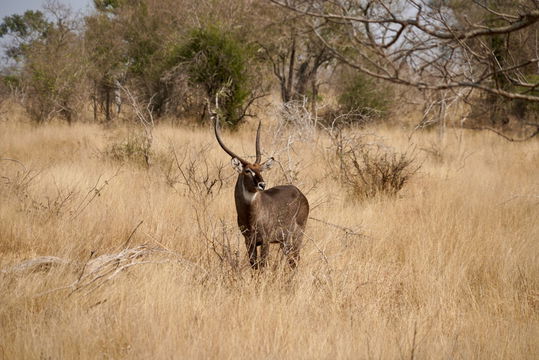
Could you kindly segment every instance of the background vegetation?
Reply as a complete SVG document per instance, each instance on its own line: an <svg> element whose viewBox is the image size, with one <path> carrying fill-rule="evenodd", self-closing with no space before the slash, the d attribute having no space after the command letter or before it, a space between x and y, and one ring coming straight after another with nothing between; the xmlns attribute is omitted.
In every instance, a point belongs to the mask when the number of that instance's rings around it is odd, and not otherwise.
<svg viewBox="0 0 539 360"><path fill-rule="evenodd" d="M306 2L252 1L218 2L137 0L121 1L94 1L95 11L79 16L58 1L46 1L42 12L33 10L5 17L0 24L0 37L5 38L6 56L10 65L2 67L3 97L17 97L33 121L40 123L52 120L109 122L117 116L130 123L138 119L127 111L133 100L150 111L155 120L172 119L176 122L202 121L207 113L208 100L221 91L221 110L229 126L236 127L278 96L283 104L306 101L309 110L323 123L361 123L387 120L395 107L402 113L404 103L423 113L424 118L445 128L447 115L453 123L462 123L464 118L468 127L494 127L508 132L524 130L536 122L537 78L536 39L537 35L536 12L532 2L521 0L515 8L512 2L497 1L490 4L424 1L423 11L412 2L405 6L389 0L385 8L375 2L344 9L312 0ZM384 22L398 21L407 12L416 11L435 29L454 26L454 39L434 31L433 40L415 36L411 25L399 32ZM324 18L333 11L339 16L353 17L361 29L363 17L380 17L378 30L366 27L350 38L348 24ZM487 28L494 30L484 36L471 36L468 42L459 42L458 35L468 26L472 32ZM300 16L307 4L320 10L308 16ZM469 79L458 71L467 67L477 80ZM460 105L461 111L448 113L447 104ZM518 22L514 30L504 30L503 24ZM470 14L470 19L461 18L463 13ZM459 51L449 49L461 46Z"/></svg>

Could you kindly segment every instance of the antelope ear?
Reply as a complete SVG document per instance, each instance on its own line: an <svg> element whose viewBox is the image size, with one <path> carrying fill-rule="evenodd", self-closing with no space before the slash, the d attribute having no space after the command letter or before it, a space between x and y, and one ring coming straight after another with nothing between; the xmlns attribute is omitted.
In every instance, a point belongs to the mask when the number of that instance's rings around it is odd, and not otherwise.
<svg viewBox="0 0 539 360"><path fill-rule="evenodd" d="M238 173L242 173L243 169L243 166L240 160L236 158L232 158L231 162L232 166Z"/></svg>
<svg viewBox="0 0 539 360"><path fill-rule="evenodd" d="M261 163L260 171L263 171L268 170L272 167L274 160L274 159L275 158L271 157L262 164Z"/></svg>

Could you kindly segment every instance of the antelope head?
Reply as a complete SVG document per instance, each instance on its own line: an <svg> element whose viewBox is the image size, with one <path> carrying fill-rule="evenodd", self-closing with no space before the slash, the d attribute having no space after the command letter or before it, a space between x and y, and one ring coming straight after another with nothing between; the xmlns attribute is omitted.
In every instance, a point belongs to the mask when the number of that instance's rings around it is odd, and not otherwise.
<svg viewBox="0 0 539 360"><path fill-rule="evenodd" d="M241 175L243 175L243 183L245 190L252 193L265 190L266 185L262 176L262 172L271 168L273 164L274 160L272 157L261 164L260 137L260 131L261 125L260 121L257 129L255 145L256 145L256 158L254 163L249 162L237 155L225 145L221 138L219 121L217 115L212 113L212 119L214 122L215 135L218 142L224 151L231 156L231 163L233 168Z"/></svg>

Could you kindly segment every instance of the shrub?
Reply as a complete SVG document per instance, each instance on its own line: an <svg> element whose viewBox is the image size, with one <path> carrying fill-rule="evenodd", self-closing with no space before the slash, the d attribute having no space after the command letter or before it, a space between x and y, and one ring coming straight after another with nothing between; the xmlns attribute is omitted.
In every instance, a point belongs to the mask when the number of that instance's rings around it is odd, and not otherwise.
<svg viewBox="0 0 539 360"><path fill-rule="evenodd" d="M346 120L349 122L366 122L375 119L383 118L387 113L391 103L392 93L389 89L378 84L372 79L360 73L356 73L351 76L343 76L343 83L344 87L338 96L339 111L339 115L346 114Z"/></svg>
<svg viewBox="0 0 539 360"><path fill-rule="evenodd" d="M410 150L400 153L388 147L378 143L368 143L352 139L343 140L342 136L338 137L339 143L336 143L339 168L339 176L342 183L351 190L354 197L361 199L374 197L380 194L392 196L396 195L420 168L422 164L418 164L414 151Z"/></svg>
<svg viewBox="0 0 539 360"><path fill-rule="evenodd" d="M147 139L139 134L132 132L120 142L111 143L102 154L106 158L123 163L129 162L146 167L150 166L150 159L152 156L151 144L148 143Z"/></svg>
<svg viewBox="0 0 539 360"><path fill-rule="evenodd" d="M212 99L219 93L227 94L218 100L226 122L233 127L244 117L244 105L251 92L249 84L249 79L247 66L251 50L232 35L225 33L214 26L193 31L188 42L176 49L177 57L187 65L190 81L195 85L202 85L208 97Z"/></svg>

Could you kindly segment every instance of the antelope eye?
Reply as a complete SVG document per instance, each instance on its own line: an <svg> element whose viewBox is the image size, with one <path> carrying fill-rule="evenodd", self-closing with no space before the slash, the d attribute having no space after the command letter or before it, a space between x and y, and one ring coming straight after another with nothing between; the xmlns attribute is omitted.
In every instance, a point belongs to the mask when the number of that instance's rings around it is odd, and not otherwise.
<svg viewBox="0 0 539 360"><path fill-rule="evenodd" d="M251 169L247 169L245 170L246 174L248 174L252 176L253 176L255 175L253 171Z"/></svg>

